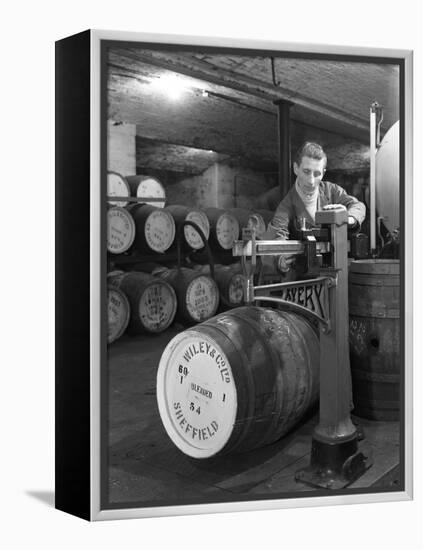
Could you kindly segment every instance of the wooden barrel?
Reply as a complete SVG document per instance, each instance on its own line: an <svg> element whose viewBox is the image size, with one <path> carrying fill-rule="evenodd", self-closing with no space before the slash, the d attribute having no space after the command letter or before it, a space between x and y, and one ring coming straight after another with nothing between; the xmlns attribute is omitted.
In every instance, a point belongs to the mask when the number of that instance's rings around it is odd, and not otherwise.
<svg viewBox="0 0 423 550"><path fill-rule="evenodd" d="M268 225L273 218L274 212L267 210L254 210L250 215L248 220L247 227L256 229L256 236L260 238L266 231Z"/></svg>
<svg viewBox="0 0 423 550"><path fill-rule="evenodd" d="M119 254L128 251L134 242L136 229L134 220L130 212L126 209L118 206L115 206L108 209L107 214L107 249L109 253Z"/></svg>
<svg viewBox="0 0 423 550"><path fill-rule="evenodd" d="M165 189L159 180L151 176L139 175L132 176L127 176L126 179L130 188L132 196L140 198L139 202L161 208L165 207L166 196ZM155 200L148 200L149 198Z"/></svg>
<svg viewBox="0 0 423 550"><path fill-rule="evenodd" d="M232 214L229 211L217 208L207 208L205 211L210 223L210 237L209 241L211 246L218 251L231 251L234 241L238 239L240 230L239 223L236 217Z"/></svg>
<svg viewBox="0 0 423 550"><path fill-rule="evenodd" d="M349 274L349 312L350 324L349 329L350 357L353 387L354 414L374 420L395 420L399 419L400 399L400 325L399 321L400 307L400 269L399 260L359 260L351 262Z"/></svg>
<svg viewBox="0 0 423 550"><path fill-rule="evenodd" d="M190 221L199 226L207 241L210 233L210 224L205 212L197 209L192 209L188 207L180 205L170 205L164 209L172 214L175 223L177 231L179 227L184 221ZM204 248L203 242L199 234L194 227L188 225L183 229L186 248L192 250L199 250Z"/></svg>
<svg viewBox="0 0 423 550"><path fill-rule="evenodd" d="M141 252L145 252L164 253L171 247L174 241L176 229L174 220L171 214L163 209L146 204L137 204L127 207L134 220L136 228L134 243L134 247Z"/></svg>
<svg viewBox="0 0 423 550"><path fill-rule="evenodd" d="M118 173L117 172L109 171L107 175L107 197L130 197L130 193L131 194L129 185L125 177ZM114 201L108 199L108 203L111 205L124 207L129 203L126 201Z"/></svg>
<svg viewBox="0 0 423 550"><path fill-rule="evenodd" d="M190 210L187 215L186 220L195 223L202 231L207 241L210 235L210 225L209 221L205 212L201 210ZM185 238L190 247L194 250L199 250L204 248L203 242L198 232L191 226L186 226L184 229Z"/></svg>
<svg viewBox="0 0 423 550"><path fill-rule="evenodd" d="M128 325L130 316L130 305L128 300L123 291L116 287L109 286L107 291L108 299L108 338L107 340L109 344L120 338L125 331Z"/></svg>
<svg viewBox="0 0 423 550"><path fill-rule="evenodd" d="M221 298L222 307L229 308L238 307L243 304L244 298L244 278L242 268L240 264L236 264L234 265L219 265L215 266L215 279L218 285Z"/></svg>
<svg viewBox="0 0 423 550"><path fill-rule="evenodd" d="M215 315L219 304L219 293L218 288L215 282L210 276L188 268L181 268L169 269L162 267L153 271L153 274L168 282L175 290L178 301L178 309L177 314L178 318L181 322L191 324L203 321Z"/></svg>
<svg viewBox="0 0 423 550"><path fill-rule="evenodd" d="M228 211L237 219L239 227L239 233L237 239L241 237L242 233L242 228L244 228L248 227L248 223L250 215L251 215L251 211L246 209L240 208L232 208Z"/></svg>
<svg viewBox="0 0 423 550"><path fill-rule="evenodd" d="M257 307L242 307L229 311L178 334L169 343L162 354L157 375L157 397L160 415L168 435L180 450L193 458L205 458L228 453L246 451L272 443L286 434L317 401L319 384L319 343L317 334L305 318L293 313Z"/></svg>
<svg viewBox="0 0 423 550"><path fill-rule="evenodd" d="M128 327L128 334L153 333L158 333L162 332L168 328L174 320L177 308L177 300L175 292L171 286L167 283L150 275L138 272L128 272L114 275L108 277L108 283L122 290L126 295L130 304L130 317Z"/></svg>
<svg viewBox="0 0 423 550"><path fill-rule="evenodd" d="M244 278L241 264L239 262L234 265L228 265L214 264L214 270L215 280L218 286L221 300L221 309L226 309L236 307L238 307L243 304L244 296ZM210 274L210 268L206 265L203 266L199 265L197 269L204 273Z"/></svg>

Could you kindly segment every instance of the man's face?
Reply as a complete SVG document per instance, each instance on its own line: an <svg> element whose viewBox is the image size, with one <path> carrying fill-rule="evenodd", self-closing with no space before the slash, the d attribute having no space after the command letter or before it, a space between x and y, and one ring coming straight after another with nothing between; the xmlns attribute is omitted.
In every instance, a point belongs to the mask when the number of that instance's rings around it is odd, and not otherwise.
<svg viewBox="0 0 423 550"><path fill-rule="evenodd" d="M304 156L306 157L302 157L300 165L294 162L294 173L296 174L299 187L304 194L311 194L319 185L325 171L325 159L319 160Z"/></svg>

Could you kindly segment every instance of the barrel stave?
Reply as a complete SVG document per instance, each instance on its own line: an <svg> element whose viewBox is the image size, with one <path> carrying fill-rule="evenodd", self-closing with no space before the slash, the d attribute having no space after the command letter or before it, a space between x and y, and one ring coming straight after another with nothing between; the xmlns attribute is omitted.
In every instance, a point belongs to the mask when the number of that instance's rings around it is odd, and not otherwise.
<svg viewBox="0 0 423 550"><path fill-rule="evenodd" d="M263 369L260 365L259 359L263 346L251 350L255 396L257 407L255 413L254 425L250 426L249 435L241 444L239 450L260 447L277 440L285 434L318 398L318 366L319 350L318 337L307 321L295 314L260 308L237 308L231 312L234 317L244 320L243 330L248 322L254 327L254 334L259 334L263 345L267 350L264 366L265 375L263 380ZM306 350L311 347L311 354ZM306 341L303 334L307 336Z"/></svg>
<svg viewBox="0 0 423 550"><path fill-rule="evenodd" d="M232 353L227 354L234 377L237 393L237 400L238 406L234 431L226 445L222 450L222 454L231 452L240 452L258 447L264 444L263 440L275 416L280 411L280 404L278 399L280 376L276 370L274 358L261 333L257 331L257 323L253 320L249 321L247 316L239 318L234 316L232 311L232 315L219 315L214 325L220 332L219 343L224 344L225 352L233 347Z"/></svg>

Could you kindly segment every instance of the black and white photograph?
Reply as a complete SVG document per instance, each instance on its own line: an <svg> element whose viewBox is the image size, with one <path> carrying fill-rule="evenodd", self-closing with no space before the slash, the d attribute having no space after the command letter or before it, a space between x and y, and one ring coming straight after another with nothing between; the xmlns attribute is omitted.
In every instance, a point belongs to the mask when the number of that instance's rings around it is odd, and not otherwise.
<svg viewBox="0 0 423 550"><path fill-rule="evenodd" d="M149 515L196 512L196 505L226 505L236 510L249 503L266 504L332 497L402 498L409 482L406 457L405 254L405 136L407 132L404 54L384 55L376 50L358 53L285 48L238 47L140 41L100 39L101 310L100 505L101 511L140 510Z"/></svg>
<svg viewBox="0 0 423 550"><path fill-rule="evenodd" d="M420 206L423 200L420 166L423 79L421 18L417 2L320 2L162 0L158 2L75 0L71 3L22 1L2 7L2 168L3 172L2 367L2 547L65 550L134 548L255 550L287 546L320 550L419 547L423 509L422 388Z"/></svg>

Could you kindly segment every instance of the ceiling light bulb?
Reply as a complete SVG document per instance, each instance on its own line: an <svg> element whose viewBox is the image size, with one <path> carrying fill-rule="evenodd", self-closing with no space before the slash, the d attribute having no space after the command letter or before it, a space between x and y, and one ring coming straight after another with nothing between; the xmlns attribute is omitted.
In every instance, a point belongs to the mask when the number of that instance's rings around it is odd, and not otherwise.
<svg viewBox="0 0 423 550"><path fill-rule="evenodd" d="M165 93L172 99L178 99L187 88L182 79L173 74L163 75L158 78L151 81L152 85L157 89Z"/></svg>

